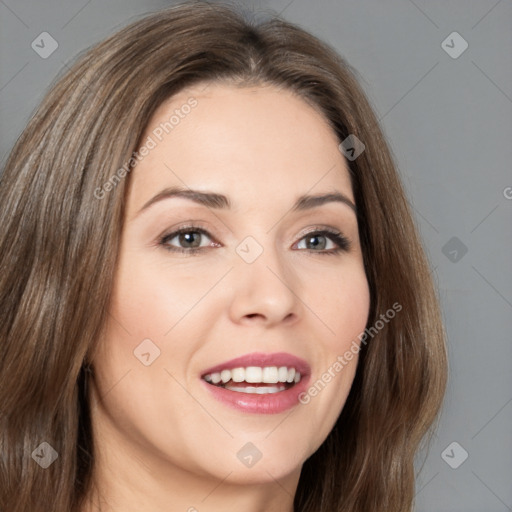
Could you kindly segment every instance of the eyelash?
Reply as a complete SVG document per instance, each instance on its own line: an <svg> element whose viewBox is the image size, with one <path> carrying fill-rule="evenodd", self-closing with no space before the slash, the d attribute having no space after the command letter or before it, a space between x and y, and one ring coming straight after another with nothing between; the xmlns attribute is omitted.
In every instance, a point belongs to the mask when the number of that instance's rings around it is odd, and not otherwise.
<svg viewBox="0 0 512 512"><path fill-rule="evenodd" d="M335 243L338 247L334 249L319 251L308 249L299 249L306 250L311 253L315 253L323 255L337 255L342 252L348 252L351 247L350 241L340 232L336 230L316 226L313 230L305 234L300 240L301 241L308 237L319 236L325 236ZM182 248L170 246L166 243L170 240L181 234L188 233L199 233L213 239L207 231L199 226L192 225L183 227L171 233L162 236L158 241L158 245L171 252L186 254L188 256L194 256L204 251L208 247L194 248Z"/></svg>

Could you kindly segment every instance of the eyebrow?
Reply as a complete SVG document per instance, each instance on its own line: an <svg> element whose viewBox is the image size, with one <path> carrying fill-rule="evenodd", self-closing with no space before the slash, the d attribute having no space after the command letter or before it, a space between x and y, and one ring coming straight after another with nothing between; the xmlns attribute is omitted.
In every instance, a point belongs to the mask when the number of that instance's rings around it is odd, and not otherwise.
<svg viewBox="0 0 512 512"><path fill-rule="evenodd" d="M221 194L210 192L206 192L179 187L170 187L162 190L144 204L137 214L138 215L156 203L163 200L177 197L187 199L209 208L229 210L232 206L230 199L226 196ZM315 208L325 204L335 202L345 204L357 213L355 204L345 195L339 192L321 194L300 196L292 207L291 211L296 212L303 211Z"/></svg>

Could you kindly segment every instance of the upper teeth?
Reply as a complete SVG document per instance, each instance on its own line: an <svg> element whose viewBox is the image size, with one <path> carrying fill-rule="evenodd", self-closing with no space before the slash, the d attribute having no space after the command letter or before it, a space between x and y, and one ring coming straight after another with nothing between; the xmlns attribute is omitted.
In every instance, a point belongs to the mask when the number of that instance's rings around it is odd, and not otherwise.
<svg viewBox="0 0 512 512"><path fill-rule="evenodd" d="M289 368L284 366L280 367L259 367L252 366L235 368L230 370L226 369L219 372L215 372L204 376L205 381L215 384L221 383L226 383L231 380L235 382L262 383L273 383L282 382L295 383L299 382L301 377L299 372L293 367Z"/></svg>

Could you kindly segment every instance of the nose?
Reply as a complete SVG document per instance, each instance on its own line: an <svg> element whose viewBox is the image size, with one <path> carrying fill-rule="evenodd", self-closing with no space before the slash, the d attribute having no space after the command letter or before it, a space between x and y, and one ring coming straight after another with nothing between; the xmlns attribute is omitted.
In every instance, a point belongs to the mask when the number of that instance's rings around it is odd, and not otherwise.
<svg viewBox="0 0 512 512"><path fill-rule="evenodd" d="M233 290L230 308L230 315L233 322L241 324L253 324L257 323L267 327L283 323L290 325L298 320L302 313L303 304L299 298L300 290L300 280L290 267L285 264L275 249L265 247L264 251L250 264L237 254L235 267L231 273Z"/></svg>

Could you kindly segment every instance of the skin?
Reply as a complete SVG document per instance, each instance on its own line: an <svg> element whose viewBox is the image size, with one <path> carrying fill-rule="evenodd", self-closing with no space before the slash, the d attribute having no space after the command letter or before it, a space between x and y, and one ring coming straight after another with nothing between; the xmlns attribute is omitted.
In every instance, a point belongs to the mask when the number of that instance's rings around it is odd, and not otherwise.
<svg viewBox="0 0 512 512"><path fill-rule="evenodd" d="M334 133L321 114L297 95L271 86L240 88L220 83L186 89L159 106L147 128L145 138L193 95L199 104L131 171L120 253L108 323L93 363L96 377L91 384L92 416L96 464L94 474L96 485L89 510L148 512L293 511L293 499L303 463L323 443L342 410L356 371L357 355L310 401L278 414L253 414L232 409L213 398L198 377L211 366L251 352L289 352L308 361L312 369L311 384L318 380L365 328L370 306L369 290L362 259L356 215L345 203L328 203L305 212L289 212L297 197L338 191L354 202L347 166ZM139 213L144 204L163 189L175 185L228 195L233 205L232 211L207 208L182 197L161 200ZM194 256L170 252L157 242L161 236L198 221L209 235L194 235L204 251ZM319 237L320 247L309 246L307 234L320 226L338 229L350 240L350 250L326 255L338 245L328 237ZM236 253L236 247L249 235L264 249L261 255L250 265ZM160 355L147 367L134 356L134 349L148 337L160 350ZM263 457L250 468L241 463L236 454L249 441L261 451ZM191 247L176 235L167 246Z"/></svg>

